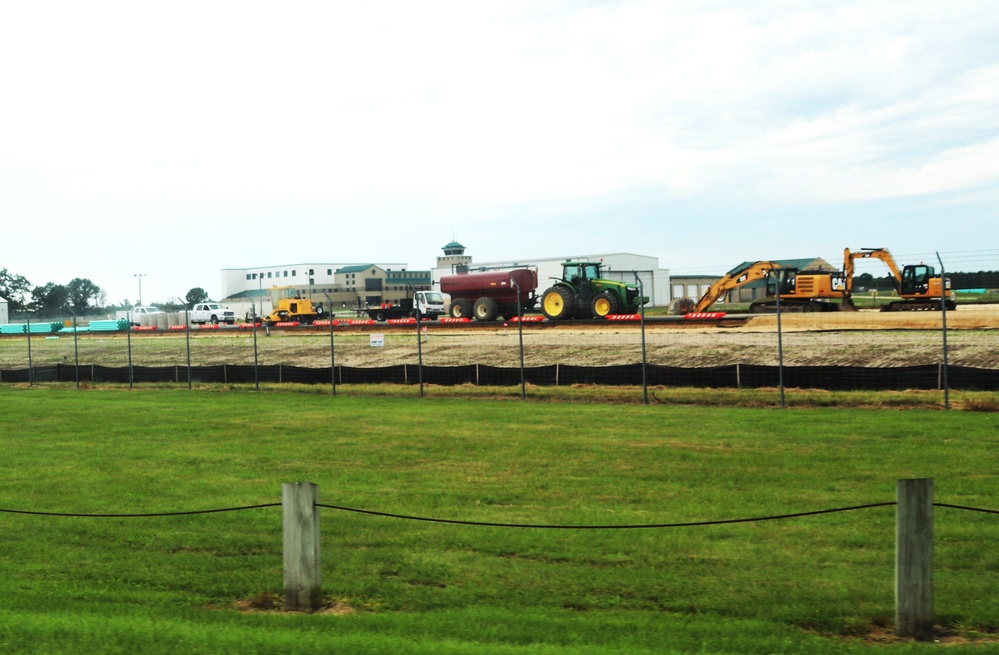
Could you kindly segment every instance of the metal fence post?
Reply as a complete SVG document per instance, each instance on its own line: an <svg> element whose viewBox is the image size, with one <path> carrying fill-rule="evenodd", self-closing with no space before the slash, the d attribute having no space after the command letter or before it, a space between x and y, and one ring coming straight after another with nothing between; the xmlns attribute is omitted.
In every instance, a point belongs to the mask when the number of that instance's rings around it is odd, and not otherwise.
<svg viewBox="0 0 999 655"><path fill-rule="evenodd" d="M525 401L526 397L525 364L523 338L523 318L524 318L521 301L521 290L515 278L511 276L510 281L511 285L517 290L517 315L518 327L520 379L521 393L521 399Z"/></svg>
<svg viewBox="0 0 999 655"><path fill-rule="evenodd" d="M187 375L188 389L191 391L192 387L191 356L190 339L190 327L191 325L189 317L189 309L185 304L185 337L186 345L187 367Z"/></svg>
<svg viewBox="0 0 999 655"><path fill-rule="evenodd" d="M333 300L329 294L323 291L324 296L326 297L329 303L329 311L328 313L330 322L329 327L331 374L331 384L332 386L331 395L336 397L336 370L335 359L334 336L334 323L335 321L333 307Z"/></svg>
<svg viewBox="0 0 999 655"><path fill-rule="evenodd" d="M28 351L28 375L29 387L33 385L34 382L33 365L31 343L31 331L30 314L25 314L26 318L27 349Z"/></svg>
<svg viewBox="0 0 999 655"><path fill-rule="evenodd" d="M785 279L787 274L782 270L776 270L776 311L778 342L778 362L779 384L780 406L783 410L785 403L784 369L783 346L780 297Z"/></svg>
<svg viewBox="0 0 999 655"><path fill-rule="evenodd" d="M74 367L76 388L80 389L79 359L78 340L78 333L77 318L75 312L73 314L73 325L74 347L74 353L75 363Z"/></svg>
<svg viewBox="0 0 999 655"><path fill-rule="evenodd" d="M319 487L313 483L287 483L282 486L284 589L285 594L284 609L290 611L316 612L321 606L321 571L319 514L317 504L319 500Z"/></svg>
<svg viewBox="0 0 999 655"><path fill-rule="evenodd" d="M930 641L933 637L933 479L901 479L897 483L896 535L896 605L895 628L898 637L912 637L920 641Z"/></svg>
<svg viewBox="0 0 999 655"><path fill-rule="evenodd" d="M418 354L418 369L419 391L419 397L424 398L423 365L421 331L421 321L419 305L414 291L414 298L416 325L416 335Z"/></svg>
<svg viewBox="0 0 999 655"><path fill-rule="evenodd" d="M646 338L645 331L645 319L644 302L640 303L641 336L642 370L643 404L649 405L648 393L647 372ZM639 287L639 293L640 301L644 296L644 285L637 271L633 271L637 283Z"/></svg>
<svg viewBox="0 0 999 655"><path fill-rule="evenodd" d="M128 363L128 371L129 389L132 390L134 386L134 373L132 359L131 332L132 332L132 311L129 310L126 326L127 345Z"/></svg>
<svg viewBox="0 0 999 655"><path fill-rule="evenodd" d="M943 341L942 385L944 390L945 411L950 409L949 394L948 369L947 321L947 283L946 274L942 260L938 251L936 254L940 267L942 291L941 296L942 333Z"/></svg>

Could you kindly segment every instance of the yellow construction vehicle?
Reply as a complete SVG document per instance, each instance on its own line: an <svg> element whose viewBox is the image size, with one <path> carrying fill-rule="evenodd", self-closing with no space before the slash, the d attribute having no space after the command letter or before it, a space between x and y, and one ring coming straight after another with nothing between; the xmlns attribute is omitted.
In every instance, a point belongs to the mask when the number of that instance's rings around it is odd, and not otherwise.
<svg viewBox="0 0 999 655"><path fill-rule="evenodd" d="M778 292L782 311L834 311L855 309L847 291L843 273L836 271L802 271L792 268L783 268L780 264L770 261L759 261L747 265L721 278L708 289L696 304L691 300L678 303L674 313L703 312L731 291L757 280L769 278L771 273L777 273L775 282L768 282L766 298L752 302L749 309L750 313L766 313L776 311Z"/></svg>
<svg viewBox="0 0 999 655"><path fill-rule="evenodd" d="M710 286L697 303L688 298L683 298L674 309L674 313L683 314L694 312L705 312L712 305L733 290L754 281L768 277L771 271L782 268L778 264L771 262L754 262L736 271L727 274Z"/></svg>
<svg viewBox="0 0 999 655"><path fill-rule="evenodd" d="M880 311L941 310L941 300L948 310L957 309L949 279L945 280L935 274L934 267L923 264L899 267L890 252L884 248L864 248L857 252L852 252L847 247L844 251L844 271L848 295L852 292L855 260L868 258L882 260L889 268L899 300L894 300L882 306Z"/></svg>
<svg viewBox="0 0 999 655"><path fill-rule="evenodd" d="M263 323L272 326L279 322L296 322L310 324L314 321L323 317L324 309L320 303L315 303L308 297L303 297L298 289L292 286L274 286L268 290L271 306L271 313L262 318Z"/></svg>
<svg viewBox="0 0 999 655"><path fill-rule="evenodd" d="M770 313L776 311L778 292L781 311L823 312L856 310L846 286L844 272L834 271L784 269L783 275L778 275L775 284L768 284L768 298L752 302L750 308L750 313Z"/></svg>

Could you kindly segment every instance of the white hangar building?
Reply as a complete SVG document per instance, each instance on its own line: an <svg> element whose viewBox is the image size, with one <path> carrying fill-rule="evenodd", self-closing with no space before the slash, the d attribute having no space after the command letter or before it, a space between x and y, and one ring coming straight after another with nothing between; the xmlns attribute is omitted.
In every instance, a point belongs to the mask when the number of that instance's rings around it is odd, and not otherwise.
<svg viewBox="0 0 999 655"><path fill-rule="evenodd" d="M486 262L473 262L471 256L465 254L465 246L453 240L443 247L444 255L437 258L437 265L431 271L435 289L440 289L439 283L442 276L460 272L476 272L484 270L497 270L527 266L538 268L538 296L551 285L552 279L562 276L562 263L566 261L599 261L604 263L604 274L610 279L636 284L636 273L650 301L646 306L668 306L670 302L670 278L668 269L659 268L659 258L628 253L592 254L572 254L560 257Z"/></svg>

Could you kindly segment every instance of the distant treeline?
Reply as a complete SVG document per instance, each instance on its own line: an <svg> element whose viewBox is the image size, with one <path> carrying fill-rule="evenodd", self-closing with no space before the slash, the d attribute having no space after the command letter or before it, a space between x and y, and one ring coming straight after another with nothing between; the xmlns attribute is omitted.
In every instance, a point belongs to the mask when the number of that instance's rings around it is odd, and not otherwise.
<svg viewBox="0 0 999 655"><path fill-rule="evenodd" d="M977 272L947 272L946 276L951 280L952 289L976 289L985 288L994 289L999 288L999 271L979 271ZM895 289L894 278L890 276L876 277L868 273L855 276L854 285L855 290L863 289L868 290L876 289L880 291L891 291Z"/></svg>

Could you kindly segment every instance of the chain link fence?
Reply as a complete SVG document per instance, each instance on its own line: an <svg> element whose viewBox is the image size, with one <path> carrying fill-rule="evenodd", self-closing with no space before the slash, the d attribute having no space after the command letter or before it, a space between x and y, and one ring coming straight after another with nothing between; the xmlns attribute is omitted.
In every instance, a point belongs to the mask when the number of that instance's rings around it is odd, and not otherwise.
<svg viewBox="0 0 999 655"><path fill-rule="evenodd" d="M420 325L353 324L345 319L331 326L273 328L244 326L183 329L182 325L153 330L75 332L68 326L53 324L48 331L33 322L31 333L6 330L0 337L0 382L86 381L128 383L156 382L358 384L363 383L511 385L571 385L575 384L728 387L788 386L824 389L936 389L945 387L999 390L999 305L970 305L948 313L945 332L941 312L793 314L735 317L697 321L655 316L644 321L562 322L497 322L484 325L424 321Z"/></svg>

